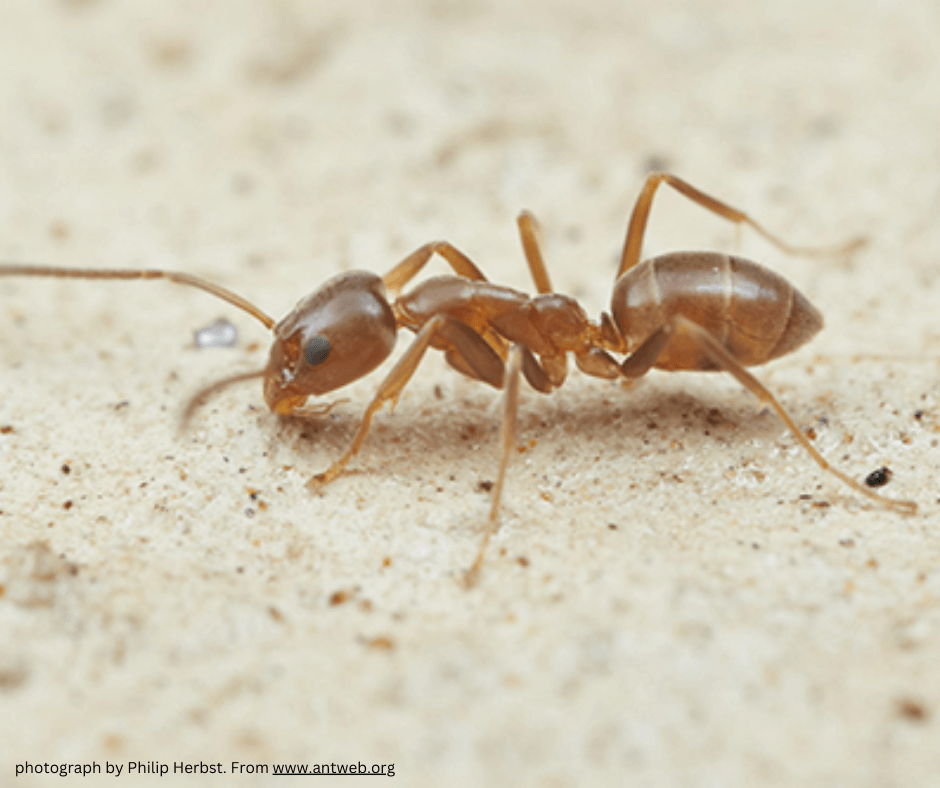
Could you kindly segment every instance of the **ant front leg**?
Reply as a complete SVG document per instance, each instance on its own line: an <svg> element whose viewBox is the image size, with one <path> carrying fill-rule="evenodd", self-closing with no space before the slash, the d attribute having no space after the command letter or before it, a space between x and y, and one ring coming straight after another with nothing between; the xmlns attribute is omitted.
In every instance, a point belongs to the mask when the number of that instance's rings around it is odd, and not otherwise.
<svg viewBox="0 0 940 788"><path fill-rule="evenodd" d="M692 201L715 214L737 225L748 225L769 242L789 254L809 256L834 256L850 253L864 244L864 239L860 238L831 248L812 248L792 246L772 234L745 213L701 191L675 175L656 171L648 176L631 216L616 279L639 263L642 244L653 199L660 185L665 183Z"/></svg>
<svg viewBox="0 0 940 788"><path fill-rule="evenodd" d="M392 409L433 341L438 340L458 353L477 378L497 388L502 388L504 379L504 362L482 337L463 323L443 315L435 315L421 328L409 348L392 369L380 386L378 391L366 409L359 427L348 450L324 472L313 476L308 482L308 486L315 487L328 483L337 477L353 457L358 453L368 434L374 415L385 402L389 402Z"/></svg>
<svg viewBox="0 0 940 788"><path fill-rule="evenodd" d="M692 339L699 349L718 367L730 373L765 405L769 405L800 444L823 470L829 472L858 493L884 506L904 514L914 514L918 510L915 502L890 499L879 495L832 466L812 445L787 412L766 387L745 369L743 365L708 331L698 324L679 314L651 334L621 366L623 374L630 378L640 377L650 370L671 339L680 332Z"/></svg>

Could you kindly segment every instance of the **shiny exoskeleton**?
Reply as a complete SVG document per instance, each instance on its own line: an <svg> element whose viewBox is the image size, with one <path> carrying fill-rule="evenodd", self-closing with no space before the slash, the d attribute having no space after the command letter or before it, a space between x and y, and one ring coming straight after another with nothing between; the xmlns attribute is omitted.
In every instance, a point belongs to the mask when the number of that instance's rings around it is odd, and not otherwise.
<svg viewBox="0 0 940 788"><path fill-rule="evenodd" d="M46 276L104 279L163 279L200 288L243 309L274 331L274 338L266 369L229 378L200 392L187 407L187 416L210 394L232 381L263 377L265 402L282 417L298 411L311 397L333 392L377 368L391 354L399 328L411 329L417 336L380 384L347 451L326 470L310 479L311 487L331 482L360 450L375 414L386 401L393 406L429 348L440 350L455 370L505 391L501 460L491 505L489 526L466 581L476 582L487 544L498 527L498 512L507 464L514 446L520 376L537 391L547 394L565 382L569 355L583 373L604 379L636 378L651 370L727 371L772 409L817 463L860 494L904 514L916 511L915 503L884 498L827 464L768 390L745 369L792 352L814 336L824 324L820 313L783 277L749 260L717 253L680 251L640 262L640 252L653 197L663 182L724 219L749 226L784 251L823 255L834 251L798 250L777 239L744 214L667 173L650 174L631 216L609 311L593 322L573 298L554 292L538 245L535 219L526 211L517 219L523 248L538 293L534 296L490 282L467 256L446 241L424 244L382 277L362 270L339 274L299 302L292 312L277 323L239 295L190 275L173 271L76 269L0 264L0 276ZM401 292L436 253L448 263L455 274L429 278L406 292ZM847 254L857 243L834 250Z"/></svg>

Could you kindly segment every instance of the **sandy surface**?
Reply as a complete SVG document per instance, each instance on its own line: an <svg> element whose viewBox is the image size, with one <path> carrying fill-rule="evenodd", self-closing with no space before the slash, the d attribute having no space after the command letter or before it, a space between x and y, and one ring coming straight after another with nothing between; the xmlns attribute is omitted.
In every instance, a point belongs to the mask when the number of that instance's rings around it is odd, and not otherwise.
<svg viewBox="0 0 940 788"><path fill-rule="evenodd" d="M379 378L374 374L343 393L351 400L321 424L281 423L266 410L257 383L226 390L180 435L179 411L189 395L213 379L263 365L268 341L263 327L207 295L170 286L0 279L0 784L62 784L57 778L13 778L16 764L121 764L120 784L153 784L154 776L126 775L130 761L204 764L391 763L403 785L927 786L940 784L940 526L937 484L940 430L940 13L930 0L850 6L834 0L783 4L663 2L343 2L50 0L0 6L0 258L80 266L165 266L200 274L246 295L277 317L333 273L357 267L384 271L421 242L444 237L470 253L496 282L530 288L513 221L522 207L539 215L554 283L596 315L605 308L628 212L649 167L665 167L748 212L794 243L827 244L865 233L871 243L846 261L791 258L744 231L738 250L791 278L825 314L828 327L811 346L758 372L828 458L857 479L886 464L894 471L885 494L917 500L921 513L909 518L872 507L814 466L779 422L727 376L652 374L630 389L577 375L555 396L523 395L519 454L510 469L502 528L476 591L459 587L484 527L499 434L498 395L429 358L391 416L382 415L353 472L314 496L303 483L343 451ZM646 250L736 248L735 230L673 194L656 204ZM242 333L237 349L195 351L191 331L227 315ZM261 785L267 776L175 777L184 784Z"/></svg>

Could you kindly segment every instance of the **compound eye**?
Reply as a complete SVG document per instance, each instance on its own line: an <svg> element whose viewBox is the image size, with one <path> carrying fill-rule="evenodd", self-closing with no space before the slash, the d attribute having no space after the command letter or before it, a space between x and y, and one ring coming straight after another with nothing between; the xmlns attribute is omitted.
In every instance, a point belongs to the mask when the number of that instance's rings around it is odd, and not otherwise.
<svg viewBox="0 0 940 788"><path fill-rule="evenodd" d="M317 335L310 340L306 346L305 351L305 359L308 365L312 366L316 366L325 361L330 351L330 344L328 339L322 335Z"/></svg>

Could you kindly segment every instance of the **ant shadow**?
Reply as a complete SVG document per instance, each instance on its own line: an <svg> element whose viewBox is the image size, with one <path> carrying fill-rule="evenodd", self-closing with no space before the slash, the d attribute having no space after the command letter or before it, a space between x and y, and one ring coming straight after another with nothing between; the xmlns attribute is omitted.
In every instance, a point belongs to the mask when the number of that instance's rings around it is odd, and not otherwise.
<svg viewBox="0 0 940 788"><path fill-rule="evenodd" d="M545 398L530 391L520 399L516 444L524 452L534 439L549 457L583 450L602 455L640 453L654 445L694 438L697 448L724 448L749 439L770 443L781 440L788 431L775 415L746 393L720 387L712 394L699 385L693 394L683 390L683 380L653 379L624 384L621 380L599 385L592 381L575 382ZM406 395L392 415L384 412L375 419L369 436L355 463L343 474L372 472L382 467L410 466L416 456L433 468L452 467L477 447L486 453L492 445L492 465L495 472L499 452L503 392L495 391L490 395L470 389L436 397L431 405ZM327 463L347 448L361 422L363 403L348 402L325 416L295 415L277 417L270 446L278 452L288 451L314 473L316 463Z"/></svg>

